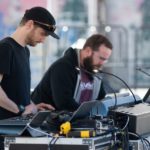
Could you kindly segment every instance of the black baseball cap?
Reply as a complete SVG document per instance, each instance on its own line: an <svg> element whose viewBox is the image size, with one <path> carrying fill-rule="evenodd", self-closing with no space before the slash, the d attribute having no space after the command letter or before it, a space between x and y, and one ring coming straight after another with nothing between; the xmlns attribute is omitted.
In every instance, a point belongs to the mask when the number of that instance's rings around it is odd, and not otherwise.
<svg viewBox="0 0 150 150"><path fill-rule="evenodd" d="M35 24L36 24L43 28L48 34L57 39L59 39L59 36L55 33L54 32L56 28L55 24L56 26L56 24L55 20L51 13L46 9L42 7L33 7L33 8L26 10L25 15L24 13L23 19L29 20L33 20Z"/></svg>

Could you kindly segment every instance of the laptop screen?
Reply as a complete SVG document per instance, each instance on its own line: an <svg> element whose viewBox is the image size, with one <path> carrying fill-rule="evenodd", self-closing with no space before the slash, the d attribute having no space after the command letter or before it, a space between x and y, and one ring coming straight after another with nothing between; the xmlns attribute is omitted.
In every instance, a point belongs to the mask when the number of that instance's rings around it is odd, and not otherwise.
<svg viewBox="0 0 150 150"><path fill-rule="evenodd" d="M76 120L77 119L83 118L89 116L91 111L92 111L92 107L93 109L96 105L97 103L98 105L98 101L94 100L86 102L84 102L80 105L76 111L75 111L69 119L68 121L72 121L71 122ZM41 112L37 112L39 113L34 117L30 123L31 126L33 127L37 127L41 125L46 118L46 117L50 115L51 112L49 111L39 111Z"/></svg>
<svg viewBox="0 0 150 150"><path fill-rule="evenodd" d="M98 101L97 100L93 100L91 101L83 102L79 107L73 114L69 121L71 122L76 120L77 119L84 118L88 116L90 116L90 114L92 110L92 108L94 108L98 103Z"/></svg>

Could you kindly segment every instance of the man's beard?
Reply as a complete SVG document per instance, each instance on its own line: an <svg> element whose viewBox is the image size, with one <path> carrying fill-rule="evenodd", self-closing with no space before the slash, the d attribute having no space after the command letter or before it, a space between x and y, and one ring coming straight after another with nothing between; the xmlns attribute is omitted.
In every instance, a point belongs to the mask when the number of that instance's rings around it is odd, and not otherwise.
<svg viewBox="0 0 150 150"><path fill-rule="evenodd" d="M38 42L34 41L34 38L31 36L29 36L26 41L27 45L33 46L33 47L37 45Z"/></svg>
<svg viewBox="0 0 150 150"><path fill-rule="evenodd" d="M83 65L84 69L85 69L90 72L92 73L96 73L95 72L94 70L98 70L103 66L101 65L97 66L99 65L95 66L97 65L93 65L93 58L91 55L90 57L84 58L83 63Z"/></svg>
<svg viewBox="0 0 150 150"><path fill-rule="evenodd" d="M84 69L85 69L90 72L93 73L93 68L94 70L93 65L93 60L91 55L90 57L84 58L83 63L83 65Z"/></svg>
<svg viewBox="0 0 150 150"><path fill-rule="evenodd" d="M35 36L34 38L35 30L34 28L28 35L26 39L26 44L34 47L35 46L39 43L41 43L39 41L35 41Z"/></svg>

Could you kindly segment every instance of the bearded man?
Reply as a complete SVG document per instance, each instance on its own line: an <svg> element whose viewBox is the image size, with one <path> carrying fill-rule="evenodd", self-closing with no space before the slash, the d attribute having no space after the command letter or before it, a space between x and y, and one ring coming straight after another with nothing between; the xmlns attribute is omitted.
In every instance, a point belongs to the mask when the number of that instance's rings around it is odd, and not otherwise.
<svg viewBox="0 0 150 150"><path fill-rule="evenodd" d="M69 48L64 54L64 56L60 58L55 62L51 65L45 74L42 79L33 92L31 97L33 102L37 104L41 102L48 103L55 107L56 110L64 110L73 111L77 109L81 103L85 101L96 100L100 100L105 97L106 93L104 89L103 84L94 74L93 70L100 69L103 65L109 58L112 52L112 45L110 41L104 36L99 34L95 34L87 39L82 49L77 49Z"/></svg>

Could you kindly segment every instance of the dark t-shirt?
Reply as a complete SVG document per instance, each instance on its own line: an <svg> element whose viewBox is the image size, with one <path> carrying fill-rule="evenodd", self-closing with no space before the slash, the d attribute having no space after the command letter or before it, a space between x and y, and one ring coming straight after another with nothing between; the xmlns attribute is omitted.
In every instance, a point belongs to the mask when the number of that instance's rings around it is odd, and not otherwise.
<svg viewBox="0 0 150 150"><path fill-rule="evenodd" d="M80 88L81 92L79 102L80 104L86 101L90 101L92 97L93 87L93 80L90 80L90 79L87 74L82 71L81 72L81 77Z"/></svg>
<svg viewBox="0 0 150 150"><path fill-rule="evenodd" d="M3 74L3 78L1 82L1 86L9 98L13 101L18 105L22 104L23 105L25 106L29 104L30 102L30 81L31 83L30 74L29 55L30 55L29 51L27 47L23 47L20 45L15 41L11 38L9 37L0 41L0 74ZM0 107L0 119L2 119L15 116L15 114L4 109Z"/></svg>

